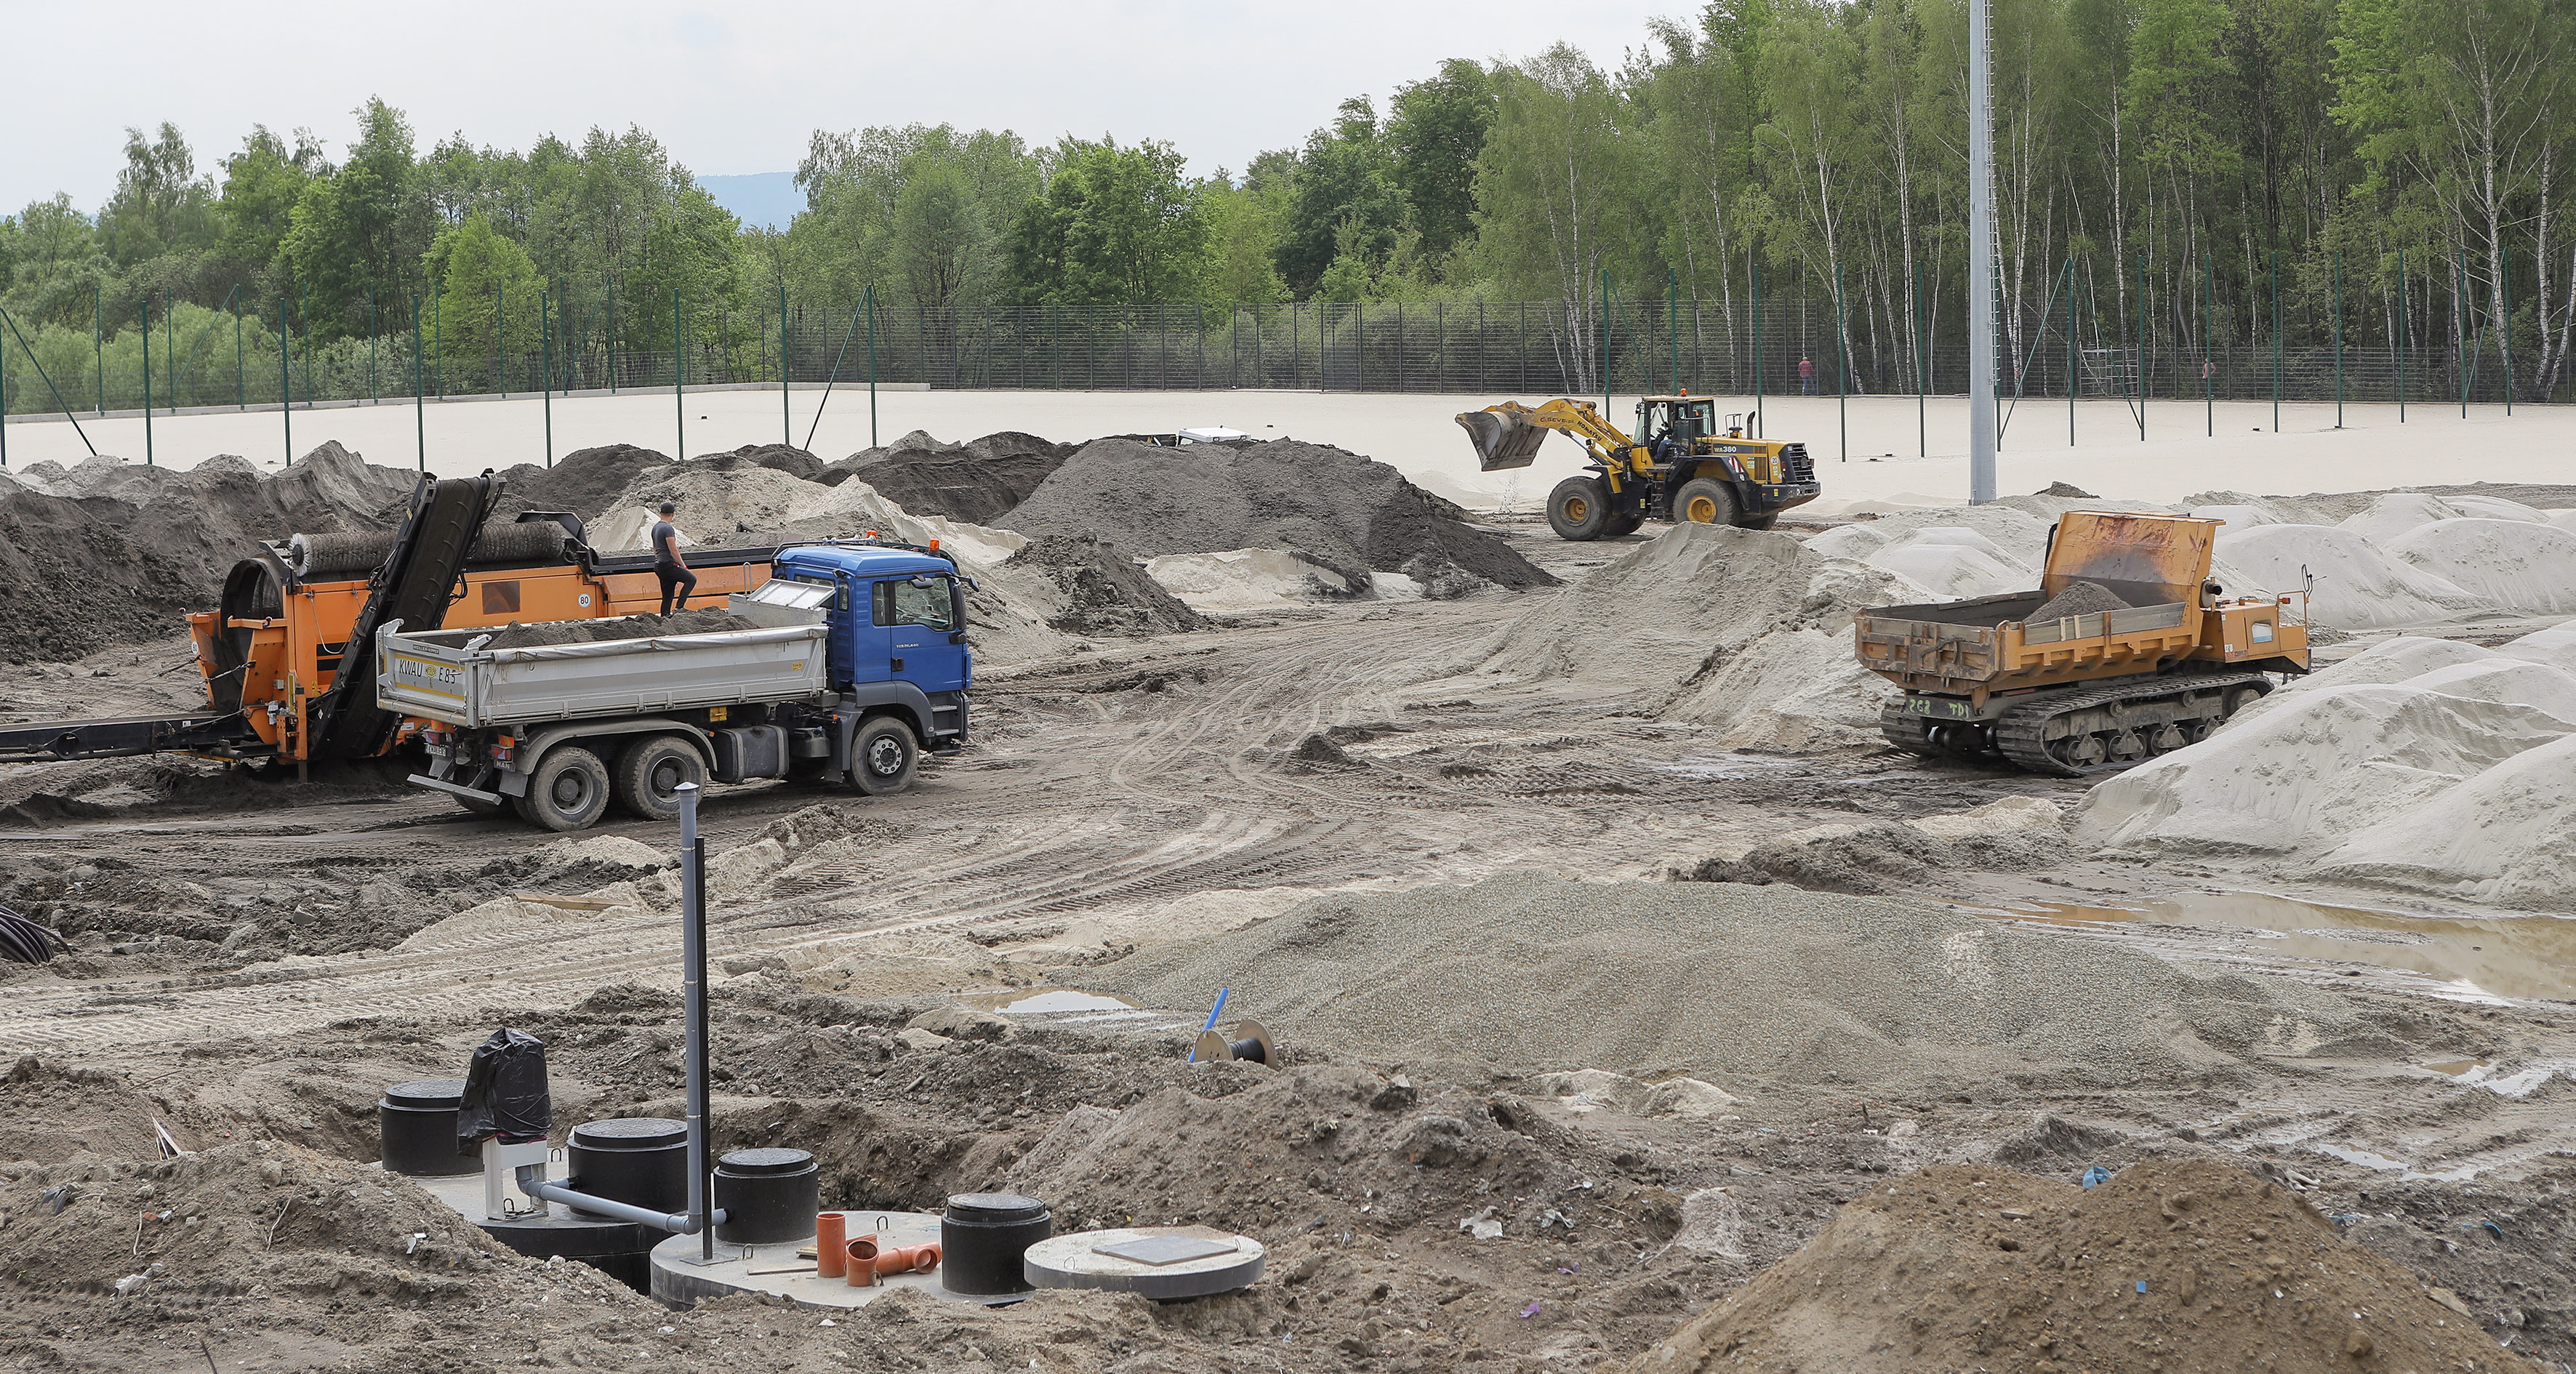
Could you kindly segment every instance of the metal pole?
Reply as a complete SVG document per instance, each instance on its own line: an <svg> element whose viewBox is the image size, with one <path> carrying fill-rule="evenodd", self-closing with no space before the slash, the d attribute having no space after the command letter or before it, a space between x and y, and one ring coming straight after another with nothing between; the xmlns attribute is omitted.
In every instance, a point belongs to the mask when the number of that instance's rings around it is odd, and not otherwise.
<svg viewBox="0 0 2576 1374"><path fill-rule="evenodd" d="M1601 297L1598 315L1599 324L1597 357L1603 394L1601 413L1606 421L1611 413L1609 366L1609 305L1611 280L1608 268L1601 271Z"/></svg>
<svg viewBox="0 0 2576 1374"><path fill-rule="evenodd" d="M2204 361L2205 437L2214 437L2214 263L2204 254L2205 295L2204 306Z"/></svg>
<svg viewBox="0 0 2576 1374"><path fill-rule="evenodd" d="M1838 388L1838 420L1842 462L1848 463L1848 364L1850 355L1842 274L1838 259L1833 265L1837 318L1838 357L1837 362Z"/></svg>
<svg viewBox="0 0 2576 1374"><path fill-rule="evenodd" d="M1753 419L1755 430L1753 437L1759 437L1760 433L1763 385L1761 329L1762 321L1762 276L1759 263L1749 264L1753 299L1752 350L1754 381L1754 408Z"/></svg>
<svg viewBox="0 0 2576 1374"><path fill-rule="evenodd" d="M2508 418L2513 414L2515 378L2510 351L2510 254L2498 243L2494 256L2498 292L2500 363L2505 386L2505 408Z"/></svg>
<svg viewBox="0 0 2576 1374"><path fill-rule="evenodd" d="M280 340L281 388L281 416L287 463L293 462L291 430L291 379L289 353L291 330L284 295L278 297L281 317Z"/></svg>
<svg viewBox="0 0 2576 1374"><path fill-rule="evenodd" d="M2465 294L2466 277L2464 256L2456 256L2454 266L2454 304L2455 372L2459 379L2461 416L2465 420L2468 414L2469 388L2466 329L2467 313Z"/></svg>
<svg viewBox="0 0 2576 1374"><path fill-rule="evenodd" d="M714 1243L708 1210L708 1135L711 1119L707 1065L705 886L702 839L698 827L699 784L682 781L676 789L680 806L685 1045L685 1088L688 1098L688 1211L701 1242L701 1261L713 1261Z"/></svg>
<svg viewBox="0 0 2576 1374"><path fill-rule="evenodd" d="M237 305L234 309L236 321L236 354L237 410L246 412L246 388L241 307Z"/></svg>
<svg viewBox="0 0 2576 1374"><path fill-rule="evenodd" d="M2343 308L2341 270L2341 251L2339 247L2333 254L2333 316L2337 414L2337 430L2344 428L2344 406L2345 394Z"/></svg>
<svg viewBox="0 0 2576 1374"><path fill-rule="evenodd" d="M311 369L312 365L312 350L310 346L309 311L309 285L300 288L300 293L297 317L305 326L306 348L304 352L304 368L308 409L314 398ZM290 453L289 462L293 461Z"/></svg>
<svg viewBox="0 0 2576 1374"><path fill-rule="evenodd" d="M2282 321L2279 280L2279 253L2277 249L2271 252L2271 285L2273 312L2274 355L2273 402L2273 433L2280 433L2280 411L2283 359Z"/></svg>
<svg viewBox="0 0 2576 1374"><path fill-rule="evenodd" d="M2405 379L2405 343L2407 331L2405 258L2402 246L2397 253L2398 277L2396 286L2397 306L2397 337L2395 341L2395 367L2396 389L2400 420L2403 424L2407 418Z"/></svg>
<svg viewBox="0 0 2576 1374"><path fill-rule="evenodd" d="M376 291L376 285L371 278L368 287L369 330L370 342L370 385L369 398L371 405L377 401L379 393L378 366L380 345Z"/></svg>
<svg viewBox="0 0 2576 1374"><path fill-rule="evenodd" d="M94 367L96 371L97 413L103 419L105 411L104 394L103 339L103 287L94 283Z"/></svg>
<svg viewBox="0 0 2576 1374"><path fill-rule="evenodd" d="M502 283L496 280L494 286L495 292L496 388L501 398L507 400L506 353L504 291ZM308 384L308 397L311 392Z"/></svg>
<svg viewBox="0 0 2576 1374"><path fill-rule="evenodd" d="M179 364L175 349L175 291L165 287L165 361L169 366L169 382L167 402L175 418L176 406L176 390L180 377ZM148 336L144 342L148 350Z"/></svg>
<svg viewBox="0 0 2576 1374"><path fill-rule="evenodd" d="M1680 355L1678 337L1677 308L1677 269L1668 267L1668 287L1667 318L1672 365L1671 370L1671 393L1678 395L1681 390L1679 379Z"/></svg>
<svg viewBox="0 0 2576 1374"><path fill-rule="evenodd" d="M419 326L422 300L418 292L412 294L412 357L415 387L416 436L419 471L426 472L425 431L425 396L422 380L422 364Z"/></svg>
<svg viewBox="0 0 2576 1374"><path fill-rule="evenodd" d="M780 372L782 399L782 444L792 444L792 421L789 398L791 372L789 364L790 336L786 293L783 278L778 283L780 331Z"/></svg>
<svg viewBox="0 0 2576 1374"><path fill-rule="evenodd" d="M874 288L872 282L864 289L862 306L866 316L869 369L870 418L870 447L878 447L878 405L876 332L875 327Z"/></svg>
<svg viewBox="0 0 2576 1374"><path fill-rule="evenodd" d="M541 332L541 362L543 394L545 446L545 461L548 468L552 466L551 407L551 395L553 388L553 376L551 347L550 294L541 290L540 298Z"/></svg>
<svg viewBox="0 0 2576 1374"><path fill-rule="evenodd" d="M2142 253L2138 260L2136 395L2139 436L2142 442L2146 441L2147 325L2146 262Z"/></svg>
<svg viewBox="0 0 2576 1374"><path fill-rule="evenodd" d="M1914 271L1916 341L1916 376L1918 395L1918 456L1928 456L1928 419L1925 400L1930 372L1928 328L1925 318L1925 301L1921 266L1918 262Z"/></svg>
<svg viewBox="0 0 2576 1374"><path fill-rule="evenodd" d="M152 394L149 347L149 312L148 293L141 302L141 326L143 397L142 411L144 420L147 450L147 466L154 466L151 414Z"/></svg>
<svg viewBox="0 0 2576 1374"><path fill-rule="evenodd" d="M673 457L685 460L685 409L683 397L683 357L681 339L681 304L679 291L675 286L672 297L674 385L676 436L677 450Z"/></svg>
<svg viewBox="0 0 2576 1374"><path fill-rule="evenodd" d="M1993 131L1990 0L1969 0L1969 177L1970 211L1969 282L1970 500L1972 504L1988 503L1996 498L1996 452L1999 438L1995 399L1997 388L1995 218L1993 195Z"/></svg>
<svg viewBox="0 0 2576 1374"><path fill-rule="evenodd" d="M430 301L432 332L431 361L431 375L434 389L444 400L443 363L443 314L442 295L438 287L433 286Z"/></svg>
<svg viewBox="0 0 2576 1374"><path fill-rule="evenodd" d="M610 395L614 396L617 392L616 348L613 279L607 271L603 268L603 298L606 315L605 347Z"/></svg>
<svg viewBox="0 0 2576 1374"><path fill-rule="evenodd" d="M2075 300L2075 265L2071 255L2066 262L2066 330L2067 352L2066 383L2069 402L2069 443L2071 448L2077 444L2077 346Z"/></svg>

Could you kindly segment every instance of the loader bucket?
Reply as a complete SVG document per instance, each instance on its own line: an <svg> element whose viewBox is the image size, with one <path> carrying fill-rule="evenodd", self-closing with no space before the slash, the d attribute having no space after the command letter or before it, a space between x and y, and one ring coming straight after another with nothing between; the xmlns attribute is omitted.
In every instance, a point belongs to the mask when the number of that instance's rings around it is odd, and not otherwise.
<svg viewBox="0 0 2576 1374"><path fill-rule="evenodd" d="M1487 472L1529 467L1548 432L1526 420L1524 408L1508 402L1499 406L1458 414L1455 421L1467 432L1478 455L1481 470Z"/></svg>

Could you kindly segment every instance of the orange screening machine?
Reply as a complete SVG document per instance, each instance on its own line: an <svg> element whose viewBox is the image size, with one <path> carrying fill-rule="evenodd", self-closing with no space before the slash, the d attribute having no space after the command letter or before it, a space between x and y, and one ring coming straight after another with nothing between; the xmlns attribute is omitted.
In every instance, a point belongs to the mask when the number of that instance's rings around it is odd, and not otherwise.
<svg viewBox="0 0 2576 1374"><path fill-rule="evenodd" d="M385 752L408 733L407 723L376 708L372 654L343 651L372 641L377 628L399 621L406 630L459 629L659 612L662 596L650 553L603 555L589 547L581 521L569 512L530 512L495 520L503 486L488 474L468 479L422 478L395 532L297 535L282 545L260 544L228 574L217 608L187 617L209 700L203 711L160 719L65 721L0 727L0 760L43 760L172 751L243 761L364 758ZM753 590L768 580L774 549L691 549L688 560L700 579L692 597L720 607L727 592Z"/></svg>

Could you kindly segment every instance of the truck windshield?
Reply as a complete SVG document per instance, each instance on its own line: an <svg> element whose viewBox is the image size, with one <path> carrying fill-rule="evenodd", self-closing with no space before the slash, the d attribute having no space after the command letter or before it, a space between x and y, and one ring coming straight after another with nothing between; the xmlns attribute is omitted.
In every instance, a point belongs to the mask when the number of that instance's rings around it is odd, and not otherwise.
<svg viewBox="0 0 2576 1374"><path fill-rule="evenodd" d="M913 580L892 581L876 583L875 623L879 625L919 625L940 630L956 630L951 591L951 579L944 575Z"/></svg>

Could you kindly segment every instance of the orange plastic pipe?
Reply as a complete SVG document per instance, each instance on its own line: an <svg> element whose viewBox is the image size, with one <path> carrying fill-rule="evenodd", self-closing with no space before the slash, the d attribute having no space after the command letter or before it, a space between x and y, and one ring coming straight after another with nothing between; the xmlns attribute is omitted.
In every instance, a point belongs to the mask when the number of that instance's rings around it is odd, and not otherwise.
<svg viewBox="0 0 2576 1374"><path fill-rule="evenodd" d="M878 1256L878 1244L873 1234L848 1240L844 1245L845 1275L848 1286L874 1286L877 1278L876 1260Z"/></svg>
<svg viewBox="0 0 2576 1374"><path fill-rule="evenodd" d="M927 1273L935 1269L941 1260L941 1248L933 1242L920 1245L881 1251L875 1258L875 1265L879 1276L891 1276L909 1272Z"/></svg>
<svg viewBox="0 0 2576 1374"><path fill-rule="evenodd" d="M845 1234L846 1218L839 1212L817 1213L816 1252L818 1276L827 1278L844 1276L848 1259Z"/></svg>

